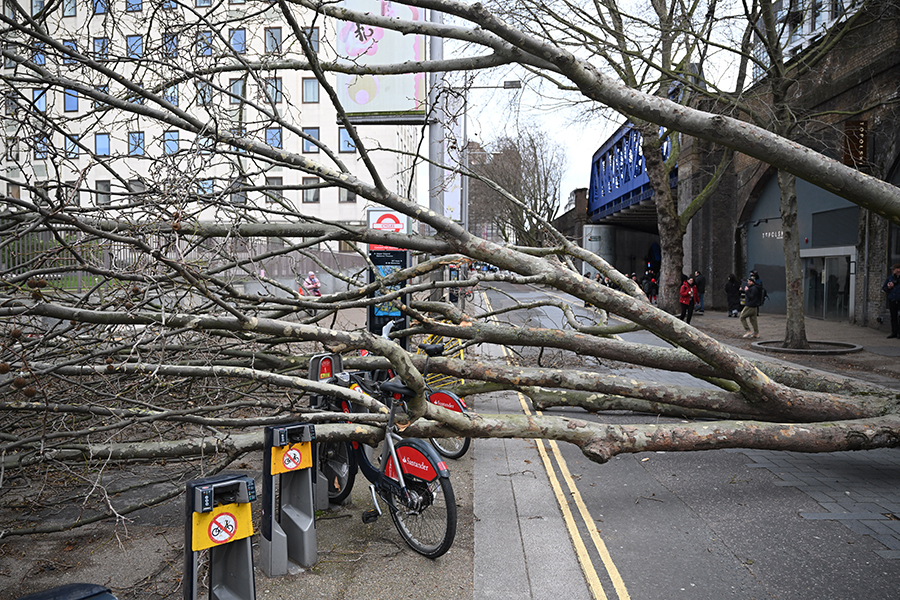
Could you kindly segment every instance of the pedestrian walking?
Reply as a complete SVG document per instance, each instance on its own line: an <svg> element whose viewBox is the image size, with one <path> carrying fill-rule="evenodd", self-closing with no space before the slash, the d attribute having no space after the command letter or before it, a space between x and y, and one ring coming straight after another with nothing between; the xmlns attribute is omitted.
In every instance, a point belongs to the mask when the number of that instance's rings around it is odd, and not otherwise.
<svg viewBox="0 0 900 600"><path fill-rule="evenodd" d="M741 286L739 281L734 274L730 274L724 288L726 294L727 302L728 317L738 317L741 309Z"/></svg>
<svg viewBox="0 0 900 600"><path fill-rule="evenodd" d="M747 281L746 288L744 294L744 307L740 314L740 321L746 332L742 337L747 338L759 338L758 317L758 310L762 300L762 288L757 285L757 281L755 277L751 275Z"/></svg>
<svg viewBox="0 0 900 600"><path fill-rule="evenodd" d="M900 264L894 264L892 267L892 272L885 282L882 289L886 292L891 326L891 334L886 337L891 338L898 338L900 334L900 304Z"/></svg>
<svg viewBox="0 0 900 600"><path fill-rule="evenodd" d="M690 323L694 310L694 306L699 295L693 277L690 277L685 280L680 289L680 296L681 312L680 319L688 323Z"/></svg>

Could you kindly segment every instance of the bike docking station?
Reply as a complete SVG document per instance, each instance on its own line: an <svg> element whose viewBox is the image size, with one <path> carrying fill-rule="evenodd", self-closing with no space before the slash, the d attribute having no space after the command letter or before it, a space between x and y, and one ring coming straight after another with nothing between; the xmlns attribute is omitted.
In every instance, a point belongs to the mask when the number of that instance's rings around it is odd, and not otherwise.
<svg viewBox="0 0 900 600"><path fill-rule="evenodd" d="M315 526L315 513L314 468L313 451L315 436L314 426L305 422L287 425L266 427L264 435L262 514L260 545L260 562L263 571L269 578L288 574L288 558L304 567L311 567L317 563L317 546ZM276 475L279 480L278 490L276 494Z"/></svg>
<svg viewBox="0 0 900 600"><path fill-rule="evenodd" d="M256 498L255 480L247 475L222 474L217 476L190 481L186 485L185 556L185 569L183 581L184 600L196 600L198 596L198 555L200 551L209 549L209 600L252 600L256 598L251 538L253 531L251 504Z"/></svg>
<svg viewBox="0 0 900 600"><path fill-rule="evenodd" d="M341 354L324 353L313 356L310 361L308 379L321 382L330 379L338 373L343 371ZM314 470L315 484L315 510L325 510L329 509L328 482L324 474L318 468ZM315 394L310 397L310 408L323 408L325 403L322 395Z"/></svg>

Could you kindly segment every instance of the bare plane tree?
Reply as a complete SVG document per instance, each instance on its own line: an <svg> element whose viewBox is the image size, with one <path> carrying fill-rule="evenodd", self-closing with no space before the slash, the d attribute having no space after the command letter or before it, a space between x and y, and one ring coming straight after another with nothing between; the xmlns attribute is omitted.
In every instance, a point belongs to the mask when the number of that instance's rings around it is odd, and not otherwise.
<svg viewBox="0 0 900 600"><path fill-rule="evenodd" d="M90 4L54 3L24 7L12 1L2 19L6 175L0 235L0 457L4 499L35 481L47 482L28 497L37 506L63 480L86 481L96 504L57 529L124 514L181 492L176 485L139 504L120 506L98 473L148 461L185 465L183 476L213 472L263 444L259 426L307 418L319 424L319 440L375 439L379 413L352 416L310 412L304 395L324 392L373 407L371 398L305 378L308 357L322 347L338 353L364 348L376 355L366 366L390 365L419 395L409 405L407 436L540 437L569 441L598 463L624 452L741 447L825 451L895 446L900 428L896 395L882 389L752 362L649 303L635 284L549 227L547 215L534 215L543 232L541 248L505 245L478 238L454 221L423 208L409 192L417 146L380 147L346 117L332 74L381 75L519 66L577 93L582 100L739 151L831 190L893 222L900 222L900 190L753 124L693 109L609 75L575 49L554 42L554 28L530 30L484 5L430 0L409 2L411 7L440 10L454 17L453 24L428 23L313 2L247 3L240 20L221 7L165 3L131 11L96 0ZM716 384L716 390L644 384L576 368L553 369L444 358L431 359L427 368L473 381L484 389L518 389L544 403L563 396L592 410L628 408L681 416L714 417L702 424L598 425L570 417L454 414L424 401L423 361L394 343L347 324L346 312L392 301L413 320L405 335L436 333L469 341L569 351L691 374ZM461 258L487 262L502 269L452 284L539 283L603 309L627 325L585 325L572 318L563 330L521 328L426 299L437 286L431 273ZM340 19L372 27L467 41L468 55L439 60L370 66L336 59L329 45ZM400 234L310 212L315 198L334 191L400 212L437 235ZM288 72L315 80L346 132L347 154L304 126L302 91L283 84ZM366 265L363 243L407 248L420 258L414 265L369 281L363 271L337 267L329 252L358 253L357 264ZM270 276L266 268L276 260L317 265L337 282L322 298L300 295L295 284ZM571 267L573 257L614 278L618 291L587 280ZM639 327L670 343L655 347L621 341L613 334ZM5 536L45 531L50 528L30 522L6 528ZM71 24L61 15L72 7L92 14ZM412 300L404 304L397 286L405 281Z"/></svg>

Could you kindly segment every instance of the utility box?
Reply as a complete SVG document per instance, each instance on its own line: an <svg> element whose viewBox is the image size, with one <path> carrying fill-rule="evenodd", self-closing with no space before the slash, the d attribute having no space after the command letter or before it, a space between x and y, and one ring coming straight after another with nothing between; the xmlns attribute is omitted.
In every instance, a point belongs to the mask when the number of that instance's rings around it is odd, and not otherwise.
<svg viewBox="0 0 900 600"><path fill-rule="evenodd" d="M270 578L288 574L288 558L306 568L315 565L317 561L317 547L315 527L315 470L314 450L315 430L313 425L305 423L266 427L264 442L264 473L262 499L263 505L260 544L260 558L262 571ZM276 478L279 482L276 494Z"/></svg>
<svg viewBox="0 0 900 600"><path fill-rule="evenodd" d="M198 596L198 556L201 551L209 549L209 600L255 600L255 585L251 538L253 531L251 504L256 498L255 481L250 476L234 474L222 474L217 476L190 481L186 485L185 556L185 567L183 585L185 600L196 600Z"/></svg>

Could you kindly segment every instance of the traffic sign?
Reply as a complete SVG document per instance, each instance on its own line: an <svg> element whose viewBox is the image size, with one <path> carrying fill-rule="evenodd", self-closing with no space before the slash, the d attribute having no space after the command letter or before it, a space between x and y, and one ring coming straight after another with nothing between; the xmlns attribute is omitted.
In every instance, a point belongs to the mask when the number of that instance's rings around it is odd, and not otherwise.
<svg viewBox="0 0 900 600"><path fill-rule="evenodd" d="M290 472L312 467L312 459L311 442L302 442L281 447L273 446L271 454L271 473L272 475Z"/></svg>
<svg viewBox="0 0 900 600"><path fill-rule="evenodd" d="M218 546L248 537L253 534L251 503L233 503L215 507L211 512L202 513L192 512L192 531L191 548L194 552Z"/></svg>
<svg viewBox="0 0 900 600"><path fill-rule="evenodd" d="M409 232L407 216L400 212L389 209L369 209L367 213L367 222L370 229L392 233L404 234ZM388 250L400 250L400 248L379 244L369 244L369 251Z"/></svg>

